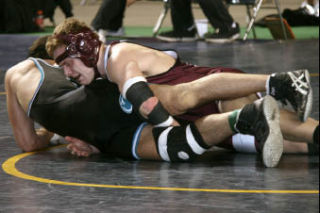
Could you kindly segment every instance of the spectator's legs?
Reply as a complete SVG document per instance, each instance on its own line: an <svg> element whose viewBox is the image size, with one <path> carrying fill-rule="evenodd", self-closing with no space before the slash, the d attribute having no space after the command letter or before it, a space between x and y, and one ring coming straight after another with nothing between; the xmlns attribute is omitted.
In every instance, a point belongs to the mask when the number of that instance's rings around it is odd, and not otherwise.
<svg viewBox="0 0 320 213"><path fill-rule="evenodd" d="M91 24L94 29L97 30L101 29L108 30L117 30L122 27L122 20L123 20L126 3L126 0L104 0L101 5L96 15Z"/></svg>
<svg viewBox="0 0 320 213"><path fill-rule="evenodd" d="M191 4L191 0L171 0L171 6L170 4L171 10L171 18L173 26L174 31L181 33L191 30L187 30L193 27L194 27L194 20L192 12Z"/></svg>
<svg viewBox="0 0 320 213"><path fill-rule="evenodd" d="M166 32L160 33L157 37L158 39L167 41L171 42L184 41L193 41L197 39L197 35L193 17L191 4L191 0L171 0L170 9L171 7L171 16L173 27L173 31Z"/></svg>
<svg viewBox="0 0 320 213"><path fill-rule="evenodd" d="M198 0L199 3L204 13L214 28L219 29L222 31L229 31L234 21L233 20L222 0Z"/></svg>
<svg viewBox="0 0 320 213"><path fill-rule="evenodd" d="M71 17L73 16L72 9L72 5L70 1L71 0L55 0L56 5L60 7L65 15L66 18Z"/></svg>
<svg viewBox="0 0 320 213"><path fill-rule="evenodd" d="M119 13L117 14L115 14L114 18L113 16L109 24L109 28L107 28L113 31L116 31L117 30L123 26L124 13L125 13L126 6L125 1L120 0L120 2L119 0L120 6Z"/></svg>
<svg viewBox="0 0 320 213"><path fill-rule="evenodd" d="M209 33L205 35L206 41L220 43L228 42L232 41L236 39L240 36L240 30L239 26L232 18L222 0L198 0L201 7L203 11L216 31L215 33Z"/></svg>

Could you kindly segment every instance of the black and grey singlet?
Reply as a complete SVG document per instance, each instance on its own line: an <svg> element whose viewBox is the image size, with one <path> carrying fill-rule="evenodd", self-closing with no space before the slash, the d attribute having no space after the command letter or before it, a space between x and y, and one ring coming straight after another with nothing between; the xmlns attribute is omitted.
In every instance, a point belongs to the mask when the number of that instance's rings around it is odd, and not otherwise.
<svg viewBox="0 0 320 213"><path fill-rule="evenodd" d="M49 130L63 136L73 136L88 142L94 145L100 149L106 146L109 140L122 129L141 124L143 122L136 114L132 112L132 105L121 96L116 85L105 80L97 80L87 86L83 86L79 87L66 79L61 69L50 65L41 59L30 58L36 65L41 73L41 80L32 100L29 105L28 115L34 120Z"/></svg>

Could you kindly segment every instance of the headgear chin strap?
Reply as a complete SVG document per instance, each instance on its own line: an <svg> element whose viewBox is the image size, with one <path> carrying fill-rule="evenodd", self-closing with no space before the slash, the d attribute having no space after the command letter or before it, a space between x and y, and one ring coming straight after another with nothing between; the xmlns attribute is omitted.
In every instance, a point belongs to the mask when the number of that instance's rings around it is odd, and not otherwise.
<svg viewBox="0 0 320 213"><path fill-rule="evenodd" d="M99 56L100 47L101 43L99 40L98 36L92 31L88 28L84 28L81 32L75 33L66 34L58 35L57 36L58 39L62 39L66 45L67 46L65 52L63 53L55 59L56 63L58 64L66 58L69 57L74 57L78 58L88 67L96 67Z"/></svg>

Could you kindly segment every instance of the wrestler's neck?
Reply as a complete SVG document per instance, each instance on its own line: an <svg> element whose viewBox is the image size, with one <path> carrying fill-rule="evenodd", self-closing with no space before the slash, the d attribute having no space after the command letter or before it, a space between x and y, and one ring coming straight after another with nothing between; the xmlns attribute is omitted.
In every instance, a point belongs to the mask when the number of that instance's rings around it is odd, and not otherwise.
<svg viewBox="0 0 320 213"><path fill-rule="evenodd" d="M103 43L100 47L99 56L97 64L97 68L99 73L101 77L106 78L105 66L104 57L106 49L106 47Z"/></svg>

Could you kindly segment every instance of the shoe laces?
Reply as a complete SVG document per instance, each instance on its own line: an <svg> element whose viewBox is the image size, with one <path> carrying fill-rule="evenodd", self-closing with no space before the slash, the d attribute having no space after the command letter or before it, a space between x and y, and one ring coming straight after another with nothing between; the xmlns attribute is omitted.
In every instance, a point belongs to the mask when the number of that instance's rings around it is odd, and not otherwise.
<svg viewBox="0 0 320 213"><path fill-rule="evenodd" d="M289 72L288 74L292 81L292 83L291 85L295 90L296 91L303 95L307 95L309 91L309 87L308 82L304 81L305 77L304 73L303 73L297 77L293 73Z"/></svg>

